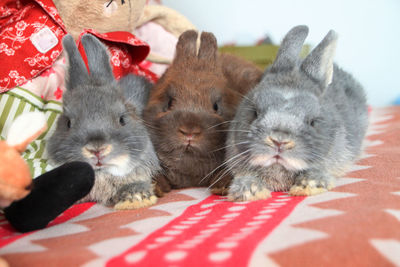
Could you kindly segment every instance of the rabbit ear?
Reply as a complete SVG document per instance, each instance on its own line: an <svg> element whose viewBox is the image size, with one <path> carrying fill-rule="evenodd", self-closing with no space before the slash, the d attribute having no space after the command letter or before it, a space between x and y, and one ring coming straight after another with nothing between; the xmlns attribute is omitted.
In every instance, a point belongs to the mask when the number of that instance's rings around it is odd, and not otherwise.
<svg viewBox="0 0 400 267"><path fill-rule="evenodd" d="M304 41L308 34L308 27L304 25L300 25L293 28L287 33L282 42L275 60L270 69L271 72L289 71L293 69L296 65L301 50L303 45Z"/></svg>
<svg viewBox="0 0 400 267"><path fill-rule="evenodd" d="M86 34L82 36L82 42L87 58L90 72L90 76L97 80L113 81L114 77L111 66L110 62L110 58L106 47L94 36L90 34Z"/></svg>
<svg viewBox="0 0 400 267"><path fill-rule="evenodd" d="M204 59L210 62L214 62L216 61L217 53L217 41L215 37L212 33L206 32L202 32L201 37L201 41L198 56L199 59Z"/></svg>
<svg viewBox="0 0 400 267"><path fill-rule="evenodd" d="M197 53L197 38L198 34L196 31L192 30L188 30L183 33L179 36L179 38L178 42L176 46L176 52L175 56L174 63L183 63L187 61L187 60L191 58L195 58Z"/></svg>
<svg viewBox="0 0 400 267"><path fill-rule="evenodd" d="M123 91L126 101L131 104L137 109L140 114L148 102L150 91L153 85L145 78L141 76L131 75L127 75L119 80L118 83L120 87Z"/></svg>
<svg viewBox="0 0 400 267"><path fill-rule="evenodd" d="M64 50L67 54L68 64L68 69L67 73L68 73L66 81L66 87L70 90L75 88L80 85L87 83L89 78L87 69L83 60L78 50L74 40L72 36L69 34L64 37L62 42Z"/></svg>
<svg viewBox="0 0 400 267"><path fill-rule="evenodd" d="M332 29L319 44L312 51L306 58L301 65L301 69L312 79L319 83L325 88L331 83L333 75L333 59L336 47L337 40L338 36Z"/></svg>

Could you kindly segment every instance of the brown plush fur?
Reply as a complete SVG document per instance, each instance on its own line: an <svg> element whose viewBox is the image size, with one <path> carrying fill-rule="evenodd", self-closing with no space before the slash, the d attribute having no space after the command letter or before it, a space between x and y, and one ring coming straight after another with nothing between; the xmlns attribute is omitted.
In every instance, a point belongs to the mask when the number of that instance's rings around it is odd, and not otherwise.
<svg viewBox="0 0 400 267"><path fill-rule="evenodd" d="M225 140L229 122L235 114L235 110L243 95L261 79L262 71L255 66L238 58L226 55L222 56L217 53L217 43L213 34L202 32L198 55L196 47L197 32L190 30L181 35L177 44L175 58L172 64L155 86L151 93L149 102L144 112L144 118L149 126L153 143L162 165L164 172L157 177L157 184L163 191L167 192L172 188L180 188L196 186L210 186L224 171L223 167L217 168L223 163ZM230 181L230 176L225 173L225 177L215 186L220 187L226 187Z"/></svg>
<svg viewBox="0 0 400 267"><path fill-rule="evenodd" d="M94 29L101 33L116 31L127 31L132 32L142 14L146 1L144 0L128 0L122 5L121 0L114 0L107 9L106 5L110 2L103 0L92 0L88 1L74 0L54 0L54 3L65 25L67 32L71 34L76 40L83 29Z"/></svg>

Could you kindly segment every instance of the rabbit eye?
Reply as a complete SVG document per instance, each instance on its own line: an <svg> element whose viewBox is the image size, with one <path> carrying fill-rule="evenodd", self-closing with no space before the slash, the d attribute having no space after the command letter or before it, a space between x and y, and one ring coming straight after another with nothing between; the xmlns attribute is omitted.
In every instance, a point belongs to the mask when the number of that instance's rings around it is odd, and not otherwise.
<svg viewBox="0 0 400 267"><path fill-rule="evenodd" d="M319 118L312 118L314 119L310 119L309 122L308 122L311 127L315 127L319 121L321 119Z"/></svg>
<svg viewBox="0 0 400 267"><path fill-rule="evenodd" d="M171 98L169 98L167 103L165 105L164 103L163 112L167 112L167 111L172 109L173 103L173 99Z"/></svg>
<svg viewBox="0 0 400 267"><path fill-rule="evenodd" d="M213 105L213 108L215 112L218 112L219 108L218 104L216 101Z"/></svg>
<svg viewBox="0 0 400 267"><path fill-rule="evenodd" d="M69 119L67 119L67 126L70 130L71 126L71 120Z"/></svg>
<svg viewBox="0 0 400 267"><path fill-rule="evenodd" d="M122 116L119 118L119 122L121 126L125 126L126 124L126 122L124 116Z"/></svg>
<svg viewBox="0 0 400 267"><path fill-rule="evenodd" d="M164 107L164 112L168 111L166 110L171 110L173 106L174 102L174 99L171 97L169 97L168 100L168 102L165 108Z"/></svg>

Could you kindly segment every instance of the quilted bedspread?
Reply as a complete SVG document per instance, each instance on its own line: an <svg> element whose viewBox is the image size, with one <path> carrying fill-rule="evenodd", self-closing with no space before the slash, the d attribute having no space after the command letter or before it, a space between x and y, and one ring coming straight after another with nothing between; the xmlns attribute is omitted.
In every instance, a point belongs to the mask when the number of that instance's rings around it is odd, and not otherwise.
<svg viewBox="0 0 400 267"><path fill-rule="evenodd" d="M235 203L229 202L223 197L211 195L204 187L173 191L162 198L154 206L137 210L116 211L94 203L86 203L75 205L61 215L45 229L24 234L16 233L2 216L0 220L0 255L13 266L203 266L400 266L400 106L371 110L370 125L363 155L346 176L337 180L337 187L329 192L309 197L290 197L284 192L277 192L269 199L260 201Z"/></svg>

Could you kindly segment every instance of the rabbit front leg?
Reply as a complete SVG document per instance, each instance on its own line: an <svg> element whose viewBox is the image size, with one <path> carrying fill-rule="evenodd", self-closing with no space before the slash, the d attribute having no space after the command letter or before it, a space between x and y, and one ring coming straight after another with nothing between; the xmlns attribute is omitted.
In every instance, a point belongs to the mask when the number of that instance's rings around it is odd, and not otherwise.
<svg viewBox="0 0 400 267"><path fill-rule="evenodd" d="M223 171L221 175L219 174L218 174L213 177L212 178L209 183L209 187L212 194L214 194L224 196L228 195L231 182L233 178L231 174L230 173L226 173L226 171Z"/></svg>
<svg viewBox="0 0 400 267"><path fill-rule="evenodd" d="M157 202L157 198L153 191L153 186L151 183L150 178L149 181L138 181L123 185L117 192L115 196L113 197L112 202L117 204L114 205L114 209L118 210L135 209L141 208L153 205Z"/></svg>
<svg viewBox="0 0 400 267"><path fill-rule="evenodd" d="M334 187L334 179L331 175L320 170L310 170L305 172L297 176L294 184L289 191L290 195L295 196L309 196L319 194L328 191Z"/></svg>
<svg viewBox="0 0 400 267"><path fill-rule="evenodd" d="M228 196L228 200L233 201L249 201L265 199L270 198L271 194L270 190L268 189L264 179L263 179L256 174L250 173L245 174L239 174L235 175L229 188Z"/></svg>
<svg viewBox="0 0 400 267"><path fill-rule="evenodd" d="M164 195L172 190L171 186L168 180L164 174L162 173L160 173L154 176L153 181L154 191L157 197L163 197Z"/></svg>

